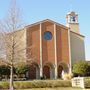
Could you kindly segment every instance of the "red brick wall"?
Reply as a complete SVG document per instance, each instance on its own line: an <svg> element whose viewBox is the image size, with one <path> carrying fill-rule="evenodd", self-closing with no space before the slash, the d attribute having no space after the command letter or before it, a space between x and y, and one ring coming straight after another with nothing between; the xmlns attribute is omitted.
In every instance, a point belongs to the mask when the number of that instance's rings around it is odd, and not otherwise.
<svg viewBox="0 0 90 90"><path fill-rule="evenodd" d="M56 37L57 49L57 60L58 62L62 61L62 46L61 33L61 27L57 26L56 27Z"/></svg>
<svg viewBox="0 0 90 90"><path fill-rule="evenodd" d="M59 63L60 61L68 63L69 61L69 52L68 39L68 30L60 27L61 26L57 26L57 58Z"/></svg>
<svg viewBox="0 0 90 90"><path fill-rule="evenodd" d="M31 54L32 58L33 57L35 61L36 62L40 63L40 28L39 30L40 26L39 25L35 25L35 26L27 28L27 47L31 47L31 51L29 49L27 50L27 54L31 52ZM30 54L29 57L27 58L30 58Z"/></svg>
<svg viewBox="0 0 90 90"><path fill-rule="evenodd" d="M54 64L55 60L55 51L54 36L54 24L49 22L44 22L42 25L42 52L43 64L47 62L50 62ZM68 43L68 30L57 25L56 28L56 37L57 41L56 39L57 47L57 57L58 63L60 62L64 62L68 63L69 61L69 50L68 46L69 48ZM35 56L36 60L36 62L40 63L40 25L37 25L27 28L27 47L33 46L32 47L32 55ZM51 40L45 40L44 37L44 33L45 31L49 31L51 32L53 36ZM27 52L27 53L30 52L28 49Z"/></svg>
<svg viewBox="0 0 90 90"><path fill-rule="evenodd" d="M54 27L53 24L49 23L44 23L42 26L42 39L43 51L42 49L43 53L42 56L43 54L43 63L48 62L54 63L55 59L55 54L54 49L55 51L54 44L54 36L53 36L51 40L45 40L43 36L45 31L49 31L53 34L51 35L54 35Z"/></svg>

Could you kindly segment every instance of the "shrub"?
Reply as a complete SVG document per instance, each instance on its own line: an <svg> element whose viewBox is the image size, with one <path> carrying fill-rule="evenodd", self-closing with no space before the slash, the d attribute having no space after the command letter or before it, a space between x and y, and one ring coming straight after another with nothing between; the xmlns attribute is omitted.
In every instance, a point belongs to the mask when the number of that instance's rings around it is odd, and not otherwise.
<svg viewBox="0 0 90 90"><path fill-rule="evenodd" d="M90 77L85 77L85 86L86 88L90 88Z"/></svg>
<svg viewBox="0 0 90 90"><path fill-rule="evenodd" d="M19 63L15 66L15 71L18 77L21 78L24 76L29 69L29 67L23 62Z"/></svg>
<svg viewBox="0 0 90 90"><path fill-rule="evenodd" d="M6 65L0 65L0 71L1 79L7 77L5 78L9 78L10 72L10 67Z"/></svg>
<svg viewBox="0 0 90 90"><path fill-rule="evenodd" d="M2 81L0 83L0 89L9 89L9 83L5 81L6 82Z"/></svg>
<svg viewBox="0 0 90 90"><path fill-rule="evenodd" d="M73 74L68 73L70 74L66 73L63 75L63 79L66 80L71 80L73 76Z"/></svg>
<svg viewBox="0 0 90 90"><path fill-rule="evenodd" d="M87 62L85 61L79 61L73 65L73 70L74 76L88 76L86 75L90 72L88 70L89 66Z"/></svg>

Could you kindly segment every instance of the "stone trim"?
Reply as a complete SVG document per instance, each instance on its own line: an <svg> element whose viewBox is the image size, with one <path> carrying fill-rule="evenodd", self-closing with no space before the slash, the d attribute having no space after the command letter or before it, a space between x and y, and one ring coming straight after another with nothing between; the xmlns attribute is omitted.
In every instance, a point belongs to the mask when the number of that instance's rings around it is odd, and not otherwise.
<svg viewBox="0 0 90 90"><path fill-rule="evenodd" d="M57 51L56 38L56 24L54 24L54 38L55 50L55 79L57 79Z"/></svg>
<svg viewBox="0 0 90 90"><path fill-rule="evenodd" d="M43 71L42 58L42 24L40 22L40 77L43 77Z"/></svg>

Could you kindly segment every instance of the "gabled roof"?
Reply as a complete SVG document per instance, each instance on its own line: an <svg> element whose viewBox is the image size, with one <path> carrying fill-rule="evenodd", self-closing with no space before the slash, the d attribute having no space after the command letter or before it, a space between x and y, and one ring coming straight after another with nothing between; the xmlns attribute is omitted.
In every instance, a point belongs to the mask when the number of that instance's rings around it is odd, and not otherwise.
<svg viewBox="0 0 90 90"><path fill-rule="evenodd" d="M35 25L37 25L41 23L48 22L61 26L62 28L69 29L67 26L61 24L49 19L45 19L45 20L40 21L26 26L27 27L31 27Z"/></svg>
<svg viewBox="0 0 90 90"><path fill-rule="evenodd" d="M44 19L46 20L39 21L35 23L25 26L26 28L31 27L35 25L37 25L41 23L49 22L60 26L61 27L66 29L70 29L70 28L66 26L54 21L49 19ZM82 34L76 33L72 31L69 32L71 32L78 35L82 37L84 37Z"/></svg>

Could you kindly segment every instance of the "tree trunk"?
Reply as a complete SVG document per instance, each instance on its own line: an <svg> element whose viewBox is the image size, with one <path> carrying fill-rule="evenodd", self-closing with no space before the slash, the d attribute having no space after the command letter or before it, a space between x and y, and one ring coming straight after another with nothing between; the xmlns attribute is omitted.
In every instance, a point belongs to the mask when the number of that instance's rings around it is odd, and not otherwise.
<svg viewBox="0 0 90 90"><path fill-rule="evenodd" d="M13 81L13 65L11 65L11 69L10 76L10 90L14 90Z"/></svg>

